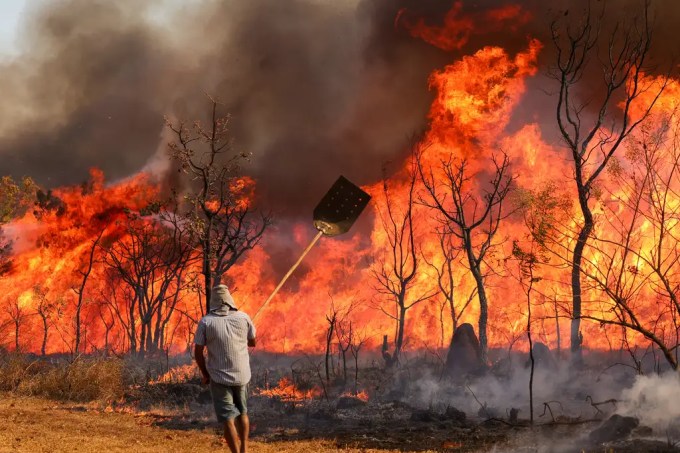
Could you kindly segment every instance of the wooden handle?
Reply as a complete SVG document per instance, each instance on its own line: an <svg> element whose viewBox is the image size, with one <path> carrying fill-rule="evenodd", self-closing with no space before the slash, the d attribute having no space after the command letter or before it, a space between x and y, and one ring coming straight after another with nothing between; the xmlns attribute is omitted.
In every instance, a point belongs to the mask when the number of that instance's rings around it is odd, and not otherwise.
<svg viewBox="0 0 680 453"><path fill-rule="evenodd" d="M261 307L256 312L252 319L254 320L259 314L269 303L277 293L290 276L303 260L304 258L323 235L323 231L319 231L317 235L314 237L310 243L305 249L294 265L289 269L280 282Z"/></svg>

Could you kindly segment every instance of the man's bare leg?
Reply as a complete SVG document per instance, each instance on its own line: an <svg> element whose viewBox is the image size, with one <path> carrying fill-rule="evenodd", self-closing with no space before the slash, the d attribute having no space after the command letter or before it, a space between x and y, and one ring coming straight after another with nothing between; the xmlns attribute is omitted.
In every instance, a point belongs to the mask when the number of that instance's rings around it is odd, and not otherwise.
<svg viewBox="0 0 680 453"><path fill-rule="evenodd" d="M247 453L248 449L249 431L249 419L247 414L242 414L236 418L236 426L241 442L241 446L240 453Z"/></svg>
<svg viewBox="0 0 680 453"><path fill-rule="evenodd" d="M239 453L238 446L238 437L235 425L233 420L229 420L224 423L224 436L227 443L232 453Z"/></svg>

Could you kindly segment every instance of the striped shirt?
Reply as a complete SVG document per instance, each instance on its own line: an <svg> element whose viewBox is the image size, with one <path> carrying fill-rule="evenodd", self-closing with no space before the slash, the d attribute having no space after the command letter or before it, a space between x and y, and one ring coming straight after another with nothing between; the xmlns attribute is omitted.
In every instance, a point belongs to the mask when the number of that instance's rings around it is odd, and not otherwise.
<svg viewBox="0 0 680 453"><path fill-rule="evenodd" d="M240 311L231 311L225 316L220 316L210 312L199 321L195 335L195 345L207 346L208 352L207 367L211 380L219 384L233 386L246 385L250 380L251 374L247 341L255 339L256 330L252 321L248 315Z"/></svg>

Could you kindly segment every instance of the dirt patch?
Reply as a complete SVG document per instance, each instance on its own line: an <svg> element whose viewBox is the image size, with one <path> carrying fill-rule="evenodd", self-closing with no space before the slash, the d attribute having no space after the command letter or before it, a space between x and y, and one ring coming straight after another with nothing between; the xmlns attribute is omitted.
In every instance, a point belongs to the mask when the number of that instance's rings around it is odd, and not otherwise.
<svg viewBox="0 0 680 453"><path fill-rule="evenodd" d="M160 451L195 452L223 452L227 449L213 423L208 427L196 427L192 430L180 431L158 427L159 420L169 416L145 413L134 414L109 412L87 405L64 404L33 397L17 397L2 393L0 400L0 417L4 422L0 427L0 452L24 452L28 453L53 452L82 452L86 453L123 452L156 453ZM284 453L305 452L324 453L338 450L336 441L326 439L300 441L268 438L266 442L255 440L252 445L253 453ZM349 453L368 452L384 453L408 450L379 449L381 450L350 448L344 451Z"/></svg>

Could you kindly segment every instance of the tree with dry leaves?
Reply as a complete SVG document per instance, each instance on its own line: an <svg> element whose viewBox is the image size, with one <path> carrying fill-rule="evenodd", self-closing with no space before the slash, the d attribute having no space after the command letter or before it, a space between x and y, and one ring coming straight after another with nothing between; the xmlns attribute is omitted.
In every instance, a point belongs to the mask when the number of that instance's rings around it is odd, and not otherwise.
<svg viewBox="0 0 680 453"><path fill-rule="evenodd" d="M680 117L675 113L669 118L651 117L640 129L627 152L628 170L618 169L619 185L608 193L609 203L603 203L602 228L593 234L590 247L596 252L586 258L581 269L587 283L603 296L597 309L584 310L581 318L599 323L603 328L614 326L622 332L622 347L627 348L633 359L638 362L628 345L629 335L641 336L652 344L661 354L672 369L680 369L679 353L680 347L680 249L677 225L680 220L680 207L677 201L680 197ZM650 311L650 300L654 307Z"/></svg>
<svg viewBox="0 0 680 453"><path fill-rule="evenodd" d="M574 179L580 213L576 235L572 248L566 256L571 268L572 316L570 337L572 357L577 361L581 360L582 335L581 331L583 266L588 243L595 228L593 205L595 186L606 168L631 134L649 114L664 89L667 78L660 82L645 77L652 41L652 31L650 21L650 0L645 0L641 13L629 20L617 23L611 31L603 29L603 18L609 16L604 6L599 17L588 7L578 23L570 20L570 16L564 15L551 23L552 42L556 52L555 62L549 74L557 84L556 120L559 131L572 159ZM651 91L656 92L634 117L633 108L642 96ZM587 92L584 85L594 79L602 81L597 92Z"/></svg>
<svg viewBox="0 0 680 453"><path fill-rule="evenodd" d="M21 181L17 182L7 175L0 179L0 276L6 273L10 270L12 265L10 255L11 251L12 241L4 235L2 226L25 213L33 204L36 198L37 186L33 180L28 177L24 177Z"/></svg>

